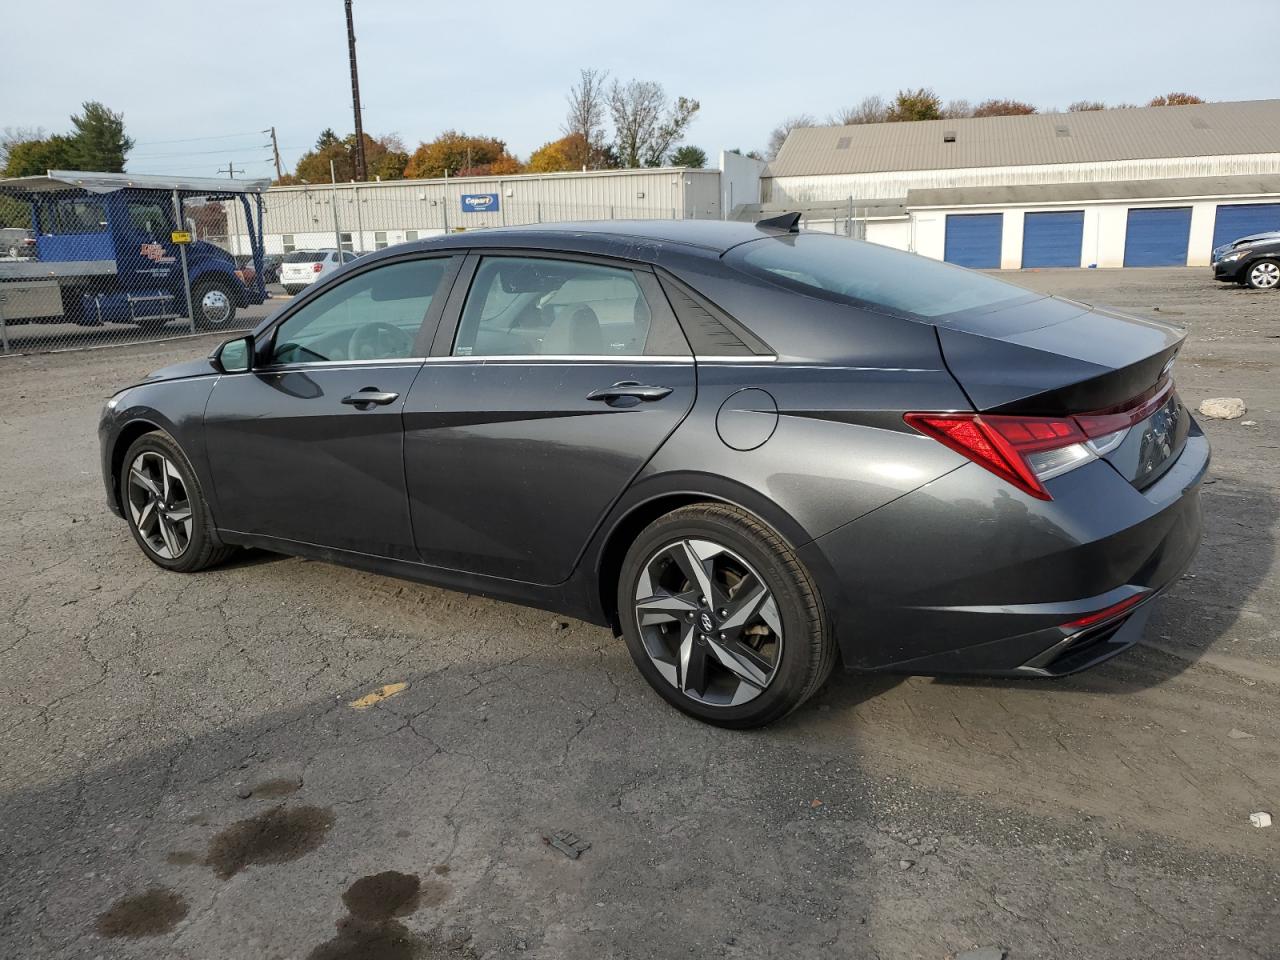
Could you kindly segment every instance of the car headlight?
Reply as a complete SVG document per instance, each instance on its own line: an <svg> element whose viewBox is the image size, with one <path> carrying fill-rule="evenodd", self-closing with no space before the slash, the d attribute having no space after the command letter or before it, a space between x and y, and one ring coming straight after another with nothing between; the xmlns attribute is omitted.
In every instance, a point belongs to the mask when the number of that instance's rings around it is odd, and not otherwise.
<svg viewBox="0 0 1280 960"><path fill-rule="evenodd" d="M1223 255L1219 262L1231 262L1239 259L1243 254L1243 252L1234 252Z"/></svg>

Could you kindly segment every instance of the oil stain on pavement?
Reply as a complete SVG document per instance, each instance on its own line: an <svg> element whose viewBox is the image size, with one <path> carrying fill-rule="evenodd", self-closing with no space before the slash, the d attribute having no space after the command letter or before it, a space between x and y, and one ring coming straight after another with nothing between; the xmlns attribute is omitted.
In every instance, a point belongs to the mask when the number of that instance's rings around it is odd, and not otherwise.
<svg viewBox="0 0 1280 960"><path fill-rule="evenodd" d="M210 839L205 861L221 879L228 879L250 865L282 863L296 860L318 848L336 820L331 809L308 806L287 808L281 804L255 816L232 824Z"/></svg>
<svg viewBox="0 0 1280 960"><path fill-rule="evenodd" d="M451 892L449 886L441 881L422 882L419 877L394 871L387 871L355 880L342 897L350 915L338 922L336 936L317 947L308 955L308 960L421 960L442 955L430 941L413 933L394 918L410 915L422 905L437 905Z"/></svg>
<svg viewBox="0 0 1280 960"><path fill-rule="evenodd" d="M175 892L161 887L153 887L141 894L121 898L109 909L98 917L96 931L101 936L109 938L142 938L170 932L187 915L188 906L184 898Z"/></svg>

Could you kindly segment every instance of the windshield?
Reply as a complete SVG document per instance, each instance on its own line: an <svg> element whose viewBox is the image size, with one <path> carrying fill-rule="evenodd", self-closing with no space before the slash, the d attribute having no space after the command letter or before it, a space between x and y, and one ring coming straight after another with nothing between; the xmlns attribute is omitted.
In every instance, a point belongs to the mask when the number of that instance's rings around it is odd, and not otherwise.
<svg viewBox="0 0 1280 960"><path fill-rule="evenodd" d="M1033 296L1028 291L991 277L877 244L821 234L803 233L750 241L730 250L725 256L726 262L742 271L809 292L926 318L1003 304Z"/></svg>

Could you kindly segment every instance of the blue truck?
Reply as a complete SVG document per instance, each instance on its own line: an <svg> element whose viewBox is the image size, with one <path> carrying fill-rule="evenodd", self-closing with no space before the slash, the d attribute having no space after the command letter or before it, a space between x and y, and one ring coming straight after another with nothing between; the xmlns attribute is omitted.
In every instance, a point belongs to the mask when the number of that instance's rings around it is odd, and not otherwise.
<svg viewBox="0 0 1280 960"><path fill-rule="evenodd" d="M29 215L35 255L0 258L0 326L28 323L70 323L86 327L118 322L150 327L184 317L192 329L214 329L233 326L237 309L263 303L268 297L263 280L262 195L270 184L267 180L237 181L51 170L47 176L0 179L0 199L9 222ZM201 233L227 235L247 235L252 255L239 266L229 251L198 237Z"/></svg>

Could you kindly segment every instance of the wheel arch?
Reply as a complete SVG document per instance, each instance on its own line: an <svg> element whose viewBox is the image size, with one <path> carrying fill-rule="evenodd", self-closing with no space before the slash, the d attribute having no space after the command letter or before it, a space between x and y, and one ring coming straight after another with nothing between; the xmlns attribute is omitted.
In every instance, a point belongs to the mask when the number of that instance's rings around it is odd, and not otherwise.
<svg viewBox="0 0 1280 960"><path fill-rule="evenodd" d="M714 484L696 483L669 477L661 490L651 490L629 499L615 510L614 517L599 538L599 545L594 554L594 596L590 598L602 615L602 621L620 634L620 621L617 606L617 582L627 550L643 530L660 517L683 507L701 503L730 505L742 510L773 529L795 549L813 540L798 522L772 501L749 489L730 484L723 487Z"/></svg>
<svg viewBox="0 0 1280 960"><path fill-rule="evenodd" d="M168 432L161 424L142 417L128 421L117 433L111 450L110 464L111 470L111 489L115 504L121 512L124 508L119 479L125 455L132 444L139 438L151 432Z"/></svg>

